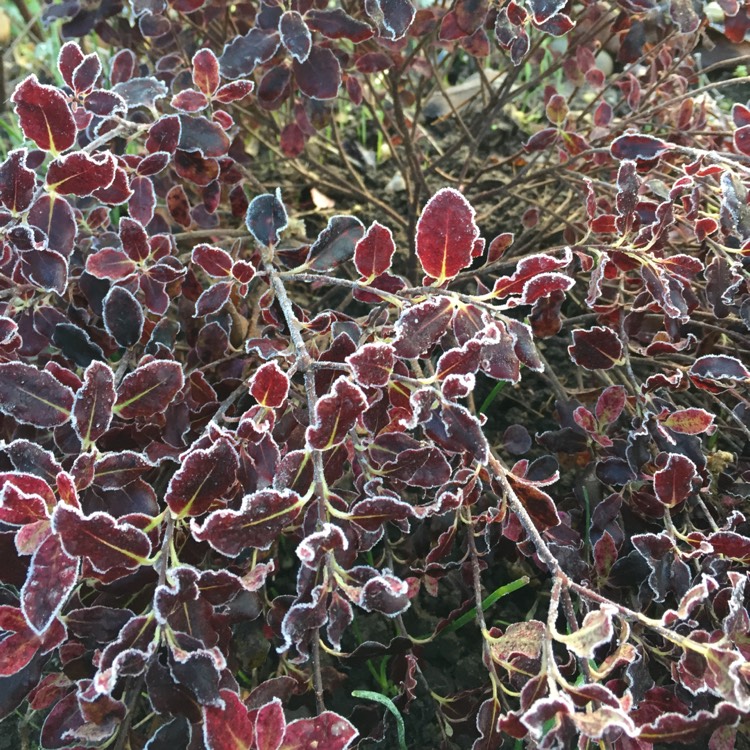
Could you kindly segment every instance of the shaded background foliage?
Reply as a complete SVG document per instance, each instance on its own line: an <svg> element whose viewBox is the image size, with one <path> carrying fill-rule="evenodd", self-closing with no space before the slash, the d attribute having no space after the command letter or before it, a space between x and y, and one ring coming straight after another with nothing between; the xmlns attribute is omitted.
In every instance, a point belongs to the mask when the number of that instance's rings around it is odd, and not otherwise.
<svg viewBox="0 0 750 750"><path fill-rule="evenodd" d="M193 0L65 1L44 7L45 34L64 38L52 70L17 74L0 177L0 408L2 430L0 500L0 717L15 715L25 739L46 747L324 749L401 743L401 720L411 747L609 747L621 750L708 741L711 748L741 747L749 713L747 575L748 402L750 109L740 100L748 75L739 66L750 15L739 2L458 2L415 7L407 0L268 3Z"/></svg>

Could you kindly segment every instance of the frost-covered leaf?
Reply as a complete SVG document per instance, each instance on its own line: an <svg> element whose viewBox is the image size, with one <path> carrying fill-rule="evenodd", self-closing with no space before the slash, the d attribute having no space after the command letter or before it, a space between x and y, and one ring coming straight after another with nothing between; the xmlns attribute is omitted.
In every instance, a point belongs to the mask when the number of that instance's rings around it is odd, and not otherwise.
<svg viewBox="0 0 750 750"><path fill-rule="evenodd" d="M416 251L422 267L427 275L436 280L436 284L441 285L447 280L454 278L459 272L471 264L475 244L479 237L479 230L475 222L475 211L463 195L453 188L444 188L436 193L425 206L417 223L416 236Z"/></svg>

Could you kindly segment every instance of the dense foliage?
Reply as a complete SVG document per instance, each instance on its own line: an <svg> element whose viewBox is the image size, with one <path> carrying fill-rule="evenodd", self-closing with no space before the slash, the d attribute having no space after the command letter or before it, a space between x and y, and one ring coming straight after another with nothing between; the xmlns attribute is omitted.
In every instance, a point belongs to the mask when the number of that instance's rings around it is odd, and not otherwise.
<svg viewBox="0 0 750 750"><path fill-rule="evenodd" d="M63 34L56 70L20 73L10 100L19 129L0 167L0 713L44 748L334 750L375 744L419 748L647 748L700 741L714 750L738 747L750 714L750 525L744 513L750 478L750 284L750 109L722 92L746 83L726 60L750 29L750 10L736 1L646 0L467 0L414 7L409 0L319 1L65 0L46 7L47 34Z"/></svg>

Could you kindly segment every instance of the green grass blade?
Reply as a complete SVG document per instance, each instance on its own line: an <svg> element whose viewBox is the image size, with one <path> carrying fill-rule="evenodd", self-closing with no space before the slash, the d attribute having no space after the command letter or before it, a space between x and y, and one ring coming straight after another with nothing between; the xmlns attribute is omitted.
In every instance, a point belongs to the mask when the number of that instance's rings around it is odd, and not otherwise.
<svg viewBox="0 0 750 750"><path fill-rule="evenodd" d="M365 690L355 690L350 694L356 698L361 698L371 700L379 703L386 707L396 719L399 744L400 750L407 750L405 735L405 727L403 719L398 709L390 698L379 693Z"/></svg>

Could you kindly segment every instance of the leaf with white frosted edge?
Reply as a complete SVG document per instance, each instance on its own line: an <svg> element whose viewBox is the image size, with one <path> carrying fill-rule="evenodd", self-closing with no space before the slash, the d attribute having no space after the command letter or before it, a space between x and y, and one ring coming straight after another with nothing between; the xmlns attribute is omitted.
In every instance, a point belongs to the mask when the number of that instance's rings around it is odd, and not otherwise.
<svg viewBox="0 0 750 750"><path fill-rule="evenodd" d="M78 509L66 504L57 504L52 517L52 528L59 536L63 547L68 554L75 557L86 557L94 569L102 573L114 568L123 568L134 570L146 563L151 551L151 543L148 536L140 529L127 522L118 520L106 513L98 511L86 516Z"/></svg>
<svg viewBox="0 0 750 750"><path fill-rule="evenodd" d="M58 380L49 372L20 362L5 362L0 365L0 411L18 421L40 427L53 427L61 425L68 421L73 407L74 398L73 391Z"/></svg>
<svg viewBox="0 0 750 750"><path fill-rule="evenodd" d="M658 500L669 507L674 507L687 498L693 491L693 483L698 476L695 464L688 458L680 454L669 453L665 466L654 473L654 490Z"/></svg>
<svg viewBox="0 0 750 750"><path fill-rule="evenodd" d="M236 451L227 438L220 438L210 448L191 450L184 457L181 466L171 479L165 495L165 501L175 517L196 516L208 511L213 503L222 499L228 499L228 495L235 483L239 466L239 460Z"/></svg>
<svg viewBox="0 0 750 750"><path fill-rule="evenodd" d="M113 412L124 419L131 419L140 416L144 417L163 412L167 409L172 400L182 388L184 384L183 370L179 363L167 360L155 360L139 367L125 377L117 390L118 397Z"/></svg>
<svg viewBox="0 0 750 750"><path fill-rule="evenodd" d="M416 253L426 274L435 280L437 286L457 276L460 271L472 264L474 246L479 237L479 229L475 222L475 210L462 194L453 188L443 188L434 195L425 206L417 223L416 232Z"/></svg>
<svg viewBox="0 0 750 750"><path fill-rule="evenodd" d="M279 241L279 234L288 226L288 216L282 200L280 188L277 188L274 194L265 194L258 196L251 201L247 209L245 222L248 229L258 244L264 247L275 246Z"/></svg>
<svg viewBox="0 0 750 750"><path fill-rule="evenodd" d="M344 442L349 430L353 429L359 417L367 407L367 398L359 387L342 375L334 383L330 392L318 400L315 410L315 422L306 429L306 441L311 448L326 451Z"/></svg>
<svg viewBox="0 0 750 750"><path fill-rule="evenodd" d="M567 635L556 633L554 637L558 641L562 643L577 656L584 659L593 659L597 648L607 643L612 639L614 632L612 620L615 609L607 605L603 605L600 609L590 612L586 615L580 628L576 631Z"/></svg>
<svg viewBox="0 0 750 750"><path fill-rule="evenodd" d="M291 722L287 725L283 740L279 750L310 750L314 748L321 750L346 750L350 747L352 742L359 734L356 728L344 717L332 711L324 711L316 717L296 720Z"/></svg>
<svg viewBox="0 0 750 750"><path fill-rule="evenodd" d="M112 417L112 410L115 400L114 375L110 367L102 362L94 361L87 368L84 374L83 385L76 394L73 409L73 425L80 440L84 451L88 450L109 428Z"/></svg>
<svg viewBox="0 0 750 750"><path fill-rule="evenodd" d="M61 544L59 536L52 534L47 536L33 555L26 580L21 591L21 608L30 628L39 635L45 632L54 621L78 581L79 560L68 555Z"/></svg>
<svg viewBox="0 0 750 750"><path fill-rule="evenodd" d="M193 537L199 541L205 541L220 553L230 557L236 557L248 548L269 549L284 528L289 525L296 519L305 503L297 493L290 490L262 490L245 496L240 510L219 510L212 512L200 526L195 520L191 520L191 529Z"/></svg>
<svg viewBox="0 0 750 750"><path fill-rule="evenodd" d="M330 523L326 522L321 529L306 536L298 546L296 552L301 562L309 568L316 569L320 561L325 554L336 550L348 550L349 542L341 528Z"/></svg>

